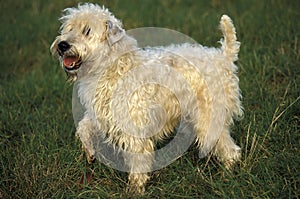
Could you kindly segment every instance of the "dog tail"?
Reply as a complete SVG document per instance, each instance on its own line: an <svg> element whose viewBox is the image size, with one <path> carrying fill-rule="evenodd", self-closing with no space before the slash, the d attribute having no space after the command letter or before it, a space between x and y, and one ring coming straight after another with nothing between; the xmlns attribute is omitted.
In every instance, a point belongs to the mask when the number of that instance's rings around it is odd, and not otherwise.
<svg viewBox="0 0 300 199"><path fill-rule="evenodd" d="M220 42L222 45L222 47L221 48L225 56L232 60L233 61L237 61L238 59L238 54L240 46L240 42L237 41L236 32L235 28L232 21L227 15L223 15L221 18L220 24L220 28L222 32L224 37Z"/></svg>

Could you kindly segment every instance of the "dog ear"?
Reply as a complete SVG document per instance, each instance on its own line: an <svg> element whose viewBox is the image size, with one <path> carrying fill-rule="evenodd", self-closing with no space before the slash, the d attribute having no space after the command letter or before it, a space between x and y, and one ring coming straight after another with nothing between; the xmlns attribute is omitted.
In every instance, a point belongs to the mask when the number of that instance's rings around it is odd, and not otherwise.
<svg viewBox="0 0 300 199"><path fill-rule="evenodd" d="M111 46L117 42L122 39L125 34L125 30L123 29L118 25L113 23L112 21L108 20L107 23L107 39L110 46Z"/></svg>

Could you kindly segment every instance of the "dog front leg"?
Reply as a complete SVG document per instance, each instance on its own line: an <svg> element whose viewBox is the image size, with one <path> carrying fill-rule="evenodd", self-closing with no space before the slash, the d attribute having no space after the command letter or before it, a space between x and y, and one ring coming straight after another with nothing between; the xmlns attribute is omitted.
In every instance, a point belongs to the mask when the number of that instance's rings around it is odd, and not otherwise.
<svg viewBox="0 0 300 199"><path fill-rule="evenodd" d="M96 131L96 129L94 125L93 124L92 120L87 117L84 117L79 123L76 132L76 136L78 136L82 143L82 149L85 151L88 163L90 164L94 161L95 157L95 149L93 143L94 134Z"/></svg>

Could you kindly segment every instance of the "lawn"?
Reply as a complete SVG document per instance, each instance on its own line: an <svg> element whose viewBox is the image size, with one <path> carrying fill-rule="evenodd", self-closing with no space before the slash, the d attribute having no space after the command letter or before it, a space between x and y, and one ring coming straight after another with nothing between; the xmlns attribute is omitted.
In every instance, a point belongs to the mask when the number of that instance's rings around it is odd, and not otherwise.
<svg viewBox="0 0 300 199"><path fill-rule="evenodd" d="M93 1L105 5L123 22L125 29L141 27L163 27L179 31L191 37L205 46L219 46L218 40L222 37L218 27L220 16L225 13L233 19L241 46L238 63L240 83L243 96L244 118L232 127L232 135L242 149L242 161L231 174L213 158L199 159L197 149L193 146L184 155L171 165L153 173L144 198L300 198L300 42L300 2L296 0L281 1L277 0L222 1L218 0L205 1L183 0L170 1L148 0L121 0L111 1ZM50 55L49 48L51 43L57 35L60 24L57 20L64 8L77 5L78 1L40 0L28 1L17 0L0 2L0 69L0 194L0 198L127 198L125 193L127 178L126 173L119 172L99 163L88 165L85 159L80 159L81 152L80 143L75 137L75 127L73 122L71 106L72 84L66 82L66 77L58 62Z"/></svg>

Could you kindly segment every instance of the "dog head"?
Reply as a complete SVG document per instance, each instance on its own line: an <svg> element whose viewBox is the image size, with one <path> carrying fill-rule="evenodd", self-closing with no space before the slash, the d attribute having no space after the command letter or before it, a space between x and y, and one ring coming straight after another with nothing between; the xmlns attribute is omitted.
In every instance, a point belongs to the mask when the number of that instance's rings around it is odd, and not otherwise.
<svg viewBox="0 0 300 199"><path fill-rule="evenodd" d="M106 8L93 4L86 3L88 4L79 4L77 8L68 8L63 11L63 16L59 19L62 23L60 30L60 35L56 37L50 48L53 55L57 55L60 61L62 66L70 79L74 81L76 80L81 70L89 70L88 68L94 65L93 62L106 56L111 48L125 36L125 32L120 21L113 16Z"/></svg>

